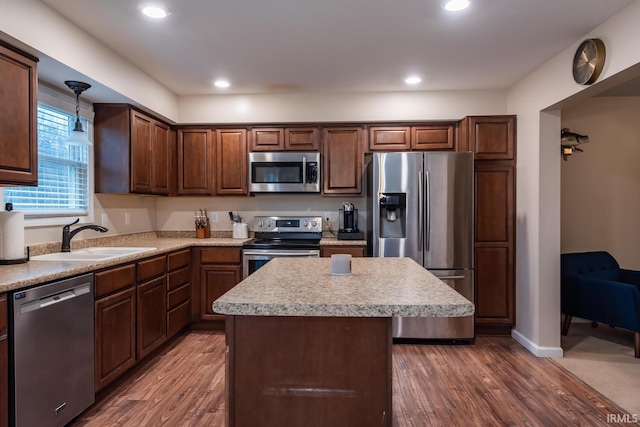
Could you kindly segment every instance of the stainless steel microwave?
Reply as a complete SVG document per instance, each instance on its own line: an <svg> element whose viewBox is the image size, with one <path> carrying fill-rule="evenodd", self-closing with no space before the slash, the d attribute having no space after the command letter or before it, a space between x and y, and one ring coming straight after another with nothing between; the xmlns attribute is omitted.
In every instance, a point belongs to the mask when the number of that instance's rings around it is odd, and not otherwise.
<svg viewBox="0 0 640 427"><path fill-rule="evenodd" d="M249 192L320 192L321 169L319 152L251 152L249 156Z"/></svg>

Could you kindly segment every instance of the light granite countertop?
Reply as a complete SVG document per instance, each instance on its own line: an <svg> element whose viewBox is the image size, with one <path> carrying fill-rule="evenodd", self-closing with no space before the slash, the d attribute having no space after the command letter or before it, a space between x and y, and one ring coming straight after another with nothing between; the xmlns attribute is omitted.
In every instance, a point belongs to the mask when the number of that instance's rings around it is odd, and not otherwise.
<svg viewBox="0 0 640 427"><path fill-rule="evenodd" d="M80 240L72 242L72 250L80 248L96 246L139 247L150 247L156 249L135 254L110 259L102 261L70 261L60 262L31 260L26 263L11 265L0 265L0 293L12 291L77 275L173 251L194 246L240 246L253 238L237 239L229 237L214 237L203 239L198 239L194 237L179 237L183 235L194 234L187 232L164 233L174 237L157 237L156 232L148 232L128 235L119 235L93 239ZM31 251L32 256L58 251L60 243L42 244ZM366 241L339 241L333 238L323 238L320 245L366 245Z"/></svg>
<svg viewBox="0 0 640 427"><path fill-rule="evenodd" d="M120 264L134 261L184 248L189 248L195 246L239 246L251 239L216 238L201 239L193 238L162 238L118 236L113 237L120 237L101 244L98 246L139 247L151 247L156 249L135 254L113 258L102 261L66 261L62 262L30 260L26 263L0 266L0 292L4 292L16 290L93 271Z"/></svg>
<svg viewBox="0 0 640 427"><path fill-rule="evenodd" d="M275 258L212 303L213 310L220 314L258 316L318 316L341 317L391 317L395 316L418 317L460 317L474 314L474 305L465 298L410 258L352 258L352 274L341 276L331 275L331 258Z"/></svg>

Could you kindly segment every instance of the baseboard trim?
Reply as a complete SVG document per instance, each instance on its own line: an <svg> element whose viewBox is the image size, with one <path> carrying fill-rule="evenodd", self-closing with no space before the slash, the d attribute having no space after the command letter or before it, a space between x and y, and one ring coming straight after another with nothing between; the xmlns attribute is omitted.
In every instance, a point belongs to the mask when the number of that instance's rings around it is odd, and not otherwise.
<svg viewBox="0 0 640 427"><path fill-rule="evenodd" d="M514 339L537 357L550 357L554 358L563 357L563 349L560 347L543 347L538 345L530 340L525 336L517 331L516 329L513 329L511 335Z"/></svg>

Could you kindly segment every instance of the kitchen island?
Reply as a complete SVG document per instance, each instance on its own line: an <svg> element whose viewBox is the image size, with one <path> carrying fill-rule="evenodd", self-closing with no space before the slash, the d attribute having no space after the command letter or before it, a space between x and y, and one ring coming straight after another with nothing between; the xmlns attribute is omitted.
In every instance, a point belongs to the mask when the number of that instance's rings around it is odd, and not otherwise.
<svg viewBox="0 0 640 427"><path fill-rule="evenodd" d="M444 317L468 316L474 313L474 305L409 258L353 258L352 273L344 276L332 276L329 258L275 258L213 303L213 310L226 316L226 337L228 348L226 364L227 426L392 426L392 353L391 318L395 316Z"/></svg>

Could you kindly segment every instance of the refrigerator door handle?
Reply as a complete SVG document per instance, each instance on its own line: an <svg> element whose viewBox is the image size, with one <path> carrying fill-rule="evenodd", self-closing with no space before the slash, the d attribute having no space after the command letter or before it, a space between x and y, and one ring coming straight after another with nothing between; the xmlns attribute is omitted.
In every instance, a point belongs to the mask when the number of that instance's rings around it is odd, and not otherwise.
<svg viewBox="0 0 640 427"><path fill-rule="evenodd" d="M418 216L419 220L418 241L418 248L421 253L423 251L424 215L423 192L423 188L422 171L418 171Z"/></svg>
<svg viewBox="0 0 640 427"><path fill-rule="evenodd" d="M426 226L425 224L426 229L425 244L425 252L430 251L430 232L431 226L430 221L431 223L430 206L431 201L430 188L430 176L429 171L425 171L425 186L426 204L424 208L425 212ZM422 193L422 191L419 192Z"/></svg>

